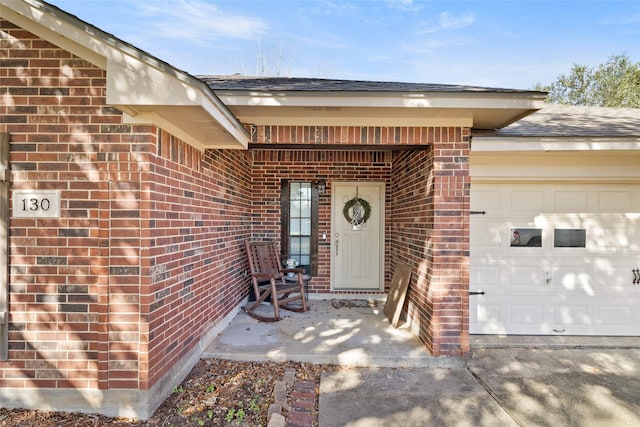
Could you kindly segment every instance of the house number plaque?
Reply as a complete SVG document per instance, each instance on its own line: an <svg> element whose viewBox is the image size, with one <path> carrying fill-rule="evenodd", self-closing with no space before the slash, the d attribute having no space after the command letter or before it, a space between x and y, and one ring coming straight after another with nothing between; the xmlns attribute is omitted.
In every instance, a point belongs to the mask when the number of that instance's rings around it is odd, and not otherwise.
<svg viewBox="0 0 640 427"><path fill-rule="evenodd" d="M60 217L60 191L56 190L13 190L13 217L22 218L56 218Z"/></svg>

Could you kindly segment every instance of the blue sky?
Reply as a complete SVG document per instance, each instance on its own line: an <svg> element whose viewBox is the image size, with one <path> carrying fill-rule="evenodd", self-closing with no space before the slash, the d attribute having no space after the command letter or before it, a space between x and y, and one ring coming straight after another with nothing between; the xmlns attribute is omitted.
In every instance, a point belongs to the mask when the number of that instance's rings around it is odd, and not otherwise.
<svg viewBox="0 0 640 427"><path fill-rule="evenodd" d="M626 54L634 62L640 62L640 0L577 1L478 1L361 0L357 1L315 0L298 1L200 0L48 0L53 4L191 74L260 74L307 77L474 85L528 89L538 82L549 84L560 74L569 72L573 64L597 65L604 62L613 54Z"/></svg>

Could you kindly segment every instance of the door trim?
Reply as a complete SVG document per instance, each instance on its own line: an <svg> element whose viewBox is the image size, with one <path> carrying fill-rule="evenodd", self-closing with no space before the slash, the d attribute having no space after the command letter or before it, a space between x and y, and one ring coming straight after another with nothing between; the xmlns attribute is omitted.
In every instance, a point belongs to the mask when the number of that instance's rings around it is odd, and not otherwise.
<svg viewBox="0 0 640 427"><path fill-rule="evenodd" d="M386 196L386 186L385 182L377 181L364 181L360 182L350 181L333 181L331 184L331 223L330 246L330 292L363 292L373 292L384 291L385 281L385 249L386 245L385 236L385 230L386 220L385 216L386 208L385 202ZM380 239L379 258L379 270L378 274L379 280L379 284L377 288L367 288L361 289L335 288L335 270L334 243L334 238L336 231L336 225L334 220L337 215L336 213L338 208L335 189L338 187L357 187L379 188L380 194L380 203L378 208L380 217L379 234ZM342 207L339 208L341 213Z"/></svg>

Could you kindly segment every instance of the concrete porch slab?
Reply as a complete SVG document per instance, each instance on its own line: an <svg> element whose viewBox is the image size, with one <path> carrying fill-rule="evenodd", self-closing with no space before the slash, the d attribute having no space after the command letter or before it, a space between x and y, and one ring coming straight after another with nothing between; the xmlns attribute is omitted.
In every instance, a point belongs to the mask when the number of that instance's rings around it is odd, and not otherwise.
<svg viewBox="0 0 640 427"><path fill-rule="evenodd" d="M392 327L383 313L384 300L342 300L337 296L336 301L352 301L354 304L336 304L333 299L309 300L310 311L299 313L282 310L282 320L270 323L259 322L241 311L230 324L205 350L201 357L221 358L233 360L252 361L268 360L331 364L358 367L420 367L437 366L441 367L462 366L462 359L453 357L433 357L406 324L396 329ZM259 308L266 314L274 314L271 306L265 304ZM367 304L372 301L376 304Z"/></svg>

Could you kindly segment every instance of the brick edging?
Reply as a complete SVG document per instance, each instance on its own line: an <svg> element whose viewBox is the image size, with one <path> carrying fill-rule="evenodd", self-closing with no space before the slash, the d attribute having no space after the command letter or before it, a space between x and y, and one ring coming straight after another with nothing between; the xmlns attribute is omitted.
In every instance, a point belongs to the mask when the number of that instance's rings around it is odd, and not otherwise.
<svg viewBox="0 0 640 427"><path fill-rule="evenodd" d="M294 369L286 369L283 380L278 381L274 384L273 401L268 410L268 423L267 427L306 427L314 425L315 417L313 413L318 396L318 391L316 381L295 381L295 375L296 373ZM290 390L289 395L286 390Z"/></svg>

